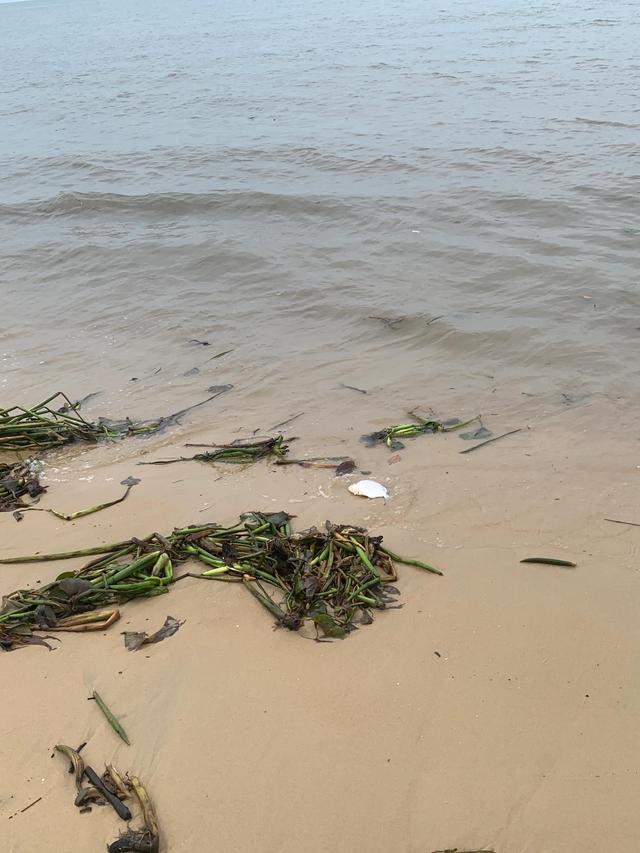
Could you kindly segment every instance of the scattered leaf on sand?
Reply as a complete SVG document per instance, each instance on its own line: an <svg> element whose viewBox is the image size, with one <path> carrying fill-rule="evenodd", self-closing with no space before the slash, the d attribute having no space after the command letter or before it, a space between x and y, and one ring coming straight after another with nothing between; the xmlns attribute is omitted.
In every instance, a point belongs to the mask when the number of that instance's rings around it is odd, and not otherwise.
<svg viewBox="0 0 640 853"><path fill-rule="evenodd" d="M184 620L180 621L171 616L167 616L165 622L161 628L150 636L145 632L139 632L129 631L123 632L125 645L128 650L133 651L137 650L143 646L157 643L176 633L180 627L184 624Z"/></svg>
<svg viewBox="0 0 640 853"><path fill-rule="evenodd" d="M493 437L493 433L488 429L483 426L481 426L473 431L462 433L460 434L460 438L467 441L476 440L482 440L487 439Z"/></svg>

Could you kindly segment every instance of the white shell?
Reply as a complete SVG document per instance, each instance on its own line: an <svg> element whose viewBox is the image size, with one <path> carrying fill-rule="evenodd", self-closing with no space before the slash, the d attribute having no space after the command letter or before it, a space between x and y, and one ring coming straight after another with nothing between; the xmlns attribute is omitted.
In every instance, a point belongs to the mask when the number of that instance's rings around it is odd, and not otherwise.
<svg viewBox="0 0 640 853"><path fill-rule="evenodd" d="M380 498L387 499L389 496L389 492L384 486L377 482L372 480L362 480L347 487L353 495L361 496L373 499L376 498Z"/></svg>

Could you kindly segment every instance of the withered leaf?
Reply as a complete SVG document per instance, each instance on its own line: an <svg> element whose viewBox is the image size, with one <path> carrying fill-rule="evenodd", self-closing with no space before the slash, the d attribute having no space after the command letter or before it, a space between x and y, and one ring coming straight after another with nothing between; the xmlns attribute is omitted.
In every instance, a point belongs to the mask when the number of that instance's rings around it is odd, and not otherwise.
<svg viewBox="0 0 640 853"><path fill-rule="evenodd" d="M70 598L77 596L84 592L94 589L93 585L87 580L80 578L64 578L58 582L57 586L59 590Z"/></svg>
<svg viewBox="0 0 640 853"><path fill-rule="evenodd" d="M354 471L356 467L354 460L350 459L344 461L338 465L335 470L335 476L343 476L350 473Z"/></svg>
<svg viewBox="0 0 640 853"><path fill-rule="evenodd" d="M128 650L133 651L137 650L145 645L157 643L176 633L185 620L180 621L171 616L167 616L165 622L161 628L153 634L149 635L145 632L137 632L131 631L123 632L125 645Z"/></svg>
<svg viewBox="0 0 640 853"><path fill-rule="evenodd" d="M120 484L130 488L140 483L141 479L130 476L120 482Z"/></svg>

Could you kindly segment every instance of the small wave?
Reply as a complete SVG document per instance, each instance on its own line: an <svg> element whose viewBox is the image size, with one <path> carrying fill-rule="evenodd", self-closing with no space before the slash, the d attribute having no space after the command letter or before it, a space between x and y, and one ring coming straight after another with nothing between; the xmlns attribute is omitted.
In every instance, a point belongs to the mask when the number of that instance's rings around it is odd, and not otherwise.
<svg viewBox="0 0 640 853"><path fill-rule="evenodd" d="M134 195L94 192L73 192L59 194L51 198L10 205L0 205L0 218L33 219L72 216L90 213L107 213L165 216L185 216L223 210L227 213L264 213L313 216L342 215L353 211L353 202L347 205L336 200L323 197L283 195L260 192L221 192L193 193L181 192Z"/></svg>
<svg viewBox="0 0 640 853"><path fill-rule="evenodd" d="M33 172L51 169L66 169L71 171L96 173L101 170L109 174L124 174L141 169L168 168L190 171L212 167L232 168L240 164L262 165L276 163L289 167L294 166L313 167L320 170L341 173L377 173L381 171L417 171L420 165L408 158L389 154L374 156L364 149L352 146L341 153L309 146L281 146L269 148L250 147L213 149L182 146L177 148L161 147L112 155L105 153L91 159L80 156L29 157L15 158L12 163L7 162L6 168L17 165Z"/></svg>
<svg viewBox="0 0 640 853"><path fill-rule="evenodd" d="M476 162L476 167L481 166L484 161L495 161L499 163L520 166L525 168L541 166L546 168L555 164L552 156L546 152L534 152L500 146L490 148L452 148L452 153L463 155Z"/></svg>
<svg viewBox="0 0 640 853"><path fill-rule="evenodd" d="M572 121L575 123L579 123L596 126L611 127L634 129L639 129L640 125L618 121L600 120L583 117L577 117Z"/></svg>

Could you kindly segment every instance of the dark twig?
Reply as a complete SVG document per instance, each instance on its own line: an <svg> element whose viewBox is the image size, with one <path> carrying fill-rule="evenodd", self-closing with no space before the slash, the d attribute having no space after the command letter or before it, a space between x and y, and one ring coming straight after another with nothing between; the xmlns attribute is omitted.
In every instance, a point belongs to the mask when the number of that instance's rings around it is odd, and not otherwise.
<svg viewBox="0 0 640 853"><path fill-rule="evenodd" d="M282 427L288 425L306 413L304 412L300 412L286 420L271 427L268 431L273 431Z"/></svg>
<svg viewBox="0 0 640 853"><path fill-rule="evenodd" d="M340 382L340 386L345 389L351 390L365 395L368 394L368 391L351 385Z"/></svg>
<svg viewBox="0 0 640 853"><path fill-rule="evenodd" d="M126 821L130 821L132 817L130 810L120 799L109 791L102 780L91 767L85 765L84 772L93 786L98 789L102 795L114 809L120 818Z"/></svg>
<svg viewBox="0 0 640 853"><path fill-rule="evenodd" d="M20 811L21 814L25 812L33 806L40 802L43 798L41 796L28 805L22 809Z"/></svg>

